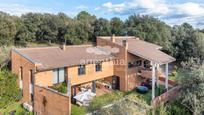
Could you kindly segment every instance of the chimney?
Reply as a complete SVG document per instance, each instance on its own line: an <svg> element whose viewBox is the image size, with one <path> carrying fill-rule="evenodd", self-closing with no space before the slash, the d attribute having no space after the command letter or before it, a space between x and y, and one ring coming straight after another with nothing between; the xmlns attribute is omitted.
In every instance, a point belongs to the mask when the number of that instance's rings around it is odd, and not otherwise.
<svg viewBox="0 0 204 115"><path fill-rule="evenodd" d="M115 35L114 33L111 37L111 41L114 42L115 42Z"/></svg>
<svg viewBox="0 0 204 115"><path fill-rule="evenodd" d="M125 40L123 40L123 46L126 48L124 49L128 49L128 42L125 38Z"/></svg>
<svg viewBox="0 0 204 115"><path fill-rule="evenodd" d="M60 47L61 49L65 51L66 49L66 44L64 42Z"/></svg>

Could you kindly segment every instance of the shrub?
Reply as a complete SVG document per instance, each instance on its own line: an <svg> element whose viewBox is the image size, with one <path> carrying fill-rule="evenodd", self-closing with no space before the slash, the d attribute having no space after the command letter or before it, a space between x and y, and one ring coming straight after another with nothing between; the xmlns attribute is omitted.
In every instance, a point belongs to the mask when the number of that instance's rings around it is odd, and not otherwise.
<svg viewBox="0 0 204 115"><path fill-rule="evenodd" d="M101 109L102 107L108 104L112 103L117 100L118 100L123 97L123 93L122 93L118 91L115 91L110 94L105 94L99 97L94 97L94 98L88 107L88 111L92 111Z"/></svg>
<svg viewBox="0 0 204 115"><path fill-rule="evenodd" d="M168 103L166 106L169 113L169 115L191 115L191 114L188 109L178 102L170 102L172 103Z"/></svg>
<svg viewBox="0 0 204 115"><path fill-rule="evenodd" d="M66 83L60 83L58 84L57 84L51 87L52 89L56 90L61 93L67 93L67 87Z"/></svg>
<svg viewBox="0 0 204 115"><path fill-rule="evenodd" d="M4 70L0 71L0 108L7 106L7 105L19 100L22 98L20 91L20 89L18 87L16 80L17 77L8 70L6 69L2 69Z"/></svg>

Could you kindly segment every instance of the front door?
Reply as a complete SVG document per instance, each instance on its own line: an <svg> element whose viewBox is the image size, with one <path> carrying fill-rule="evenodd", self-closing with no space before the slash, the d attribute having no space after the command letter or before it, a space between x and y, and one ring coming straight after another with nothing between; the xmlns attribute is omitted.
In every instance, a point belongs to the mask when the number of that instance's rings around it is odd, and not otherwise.
<svg viewBox="0 0 204 115"><path fill-rule="evenodd" d="M117 90L121 89L120 88L120 80L118 76L113 76L112 79L112 89Z"/></svg>

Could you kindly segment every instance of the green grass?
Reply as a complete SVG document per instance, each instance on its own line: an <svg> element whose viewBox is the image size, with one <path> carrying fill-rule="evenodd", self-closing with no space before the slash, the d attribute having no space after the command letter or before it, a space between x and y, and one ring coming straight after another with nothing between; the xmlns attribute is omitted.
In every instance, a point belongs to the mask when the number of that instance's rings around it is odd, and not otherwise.
<svg viewBox="0 0 204 115"><path fill-rule="evenodd" d="M71 109L71 115L84 115L88 112L87 111L86 107L82 107L72 104Z"/></svg>
<svg viewBox="0 0 204 115"><path fill-rule="evenodd" d="M11 111L14 110L19 106L21 106L16 102L12 104L5 108L1 108L0 110L0 114L7 114Z"/></svg>
<svg viewBox="0 0 204 115"><path fill-rule="evenodd" d="M152 90L150 90L145 94L141 94L137 92L134 90L128 92L126 92L125 95L129 95L132 94L136 95L139 99L141 99L145 101L149 104L151 104L152 96ZM155 96L160 96L158 95L162 94L165 89L166 88L162 85L159 86L159 87L155 89Z"/></svg>
<svg viewBox="0 0 204 115"><path fill-rule="evenodd" d="M16 102L10 105L5 108L0 109L0 115L10 115L10 112L15 110L16 111L15 115L32 115L32 112L29 112L22 107L19 103Z"/></svg>

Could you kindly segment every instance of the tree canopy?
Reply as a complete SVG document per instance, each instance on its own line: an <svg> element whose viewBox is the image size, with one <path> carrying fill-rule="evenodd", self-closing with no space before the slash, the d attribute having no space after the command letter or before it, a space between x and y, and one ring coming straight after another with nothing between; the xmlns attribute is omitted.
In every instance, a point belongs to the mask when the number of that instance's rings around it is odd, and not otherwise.
<svg viewBox="0 0 204 115"><path fill-rule="evenodd" d="M204 35L203 30L194 29L190 24L186 23L180 25L176 25L172 27L163 22L158 19L151 16L145 15L136 15L134 14L130 16L125 20L121 20L121 19L117 17L113 17L112 19L108 20L104 18L98 18L85 11L83 11L77 14L74 18L67 17L67 15L61 12L57 14L41 13L29 13L25 14L20 17L12 16L6 13L0 12L0 44L5 46L10 45L15 45L26 46L30 42L49 42L60 44L66 41L67 44L84 44L96 41L96 36L109 36L113 34L118 35L129 35L138 37L143 40L157 44L162 46L164 48L162 50L171 55L176 57L177 61L185 61L192 57L198 57L202 59L204 58L204 44L203 46L204 39Z"/></svg>
<svg viewBox="0 0 204 115"><path fill-rule="evenodd" d="M189 61L182 64L184 68L180 69L179 76L181 76L179 80L179 84L181 87L181 95L182 103L187 106L187 107L193 111L194 115L200 115L204 110L204 70L204 65L200 59L194 58L190 58Z"/></svg>

